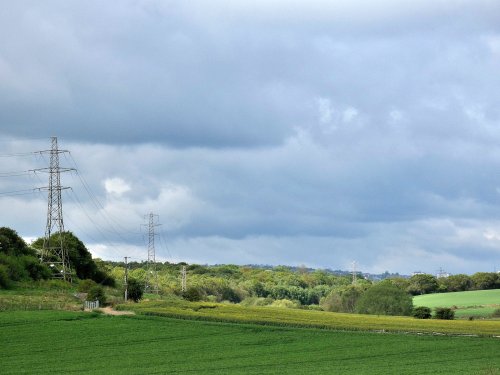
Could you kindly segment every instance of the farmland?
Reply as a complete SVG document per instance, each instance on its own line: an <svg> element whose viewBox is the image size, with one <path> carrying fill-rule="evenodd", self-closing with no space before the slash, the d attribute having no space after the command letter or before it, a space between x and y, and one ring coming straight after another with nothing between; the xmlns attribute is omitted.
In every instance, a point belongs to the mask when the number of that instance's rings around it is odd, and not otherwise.
<svg viewBox="0 0 500 375"><path fill-rule="evenodd" d="M194 373L240 374L304 374L308 373L365 374L411 373L428 374L454 373L459 374L497 374L500 367L500 338L390 334L332 331L328 330L265 326L246 324L229 324L137 315L133 317L113 317L96 314L55 311L1 312L0 319L2 374L35 373L39 374L60 373L124 374L155 373L183 374Z"/></svg>
<svg viewBox="0 0 500 375"><path fill-rule="evenodd" d="M415 306L425 306L433 308L438 307L456 307L455 313L457 317L465 317L469 316L484 317L491 316L494 310L500 308L500 289L493 290L485 290L445 293L427 294L414 297L413 301Z"/></svg>
<svg viewBox="0 0 500 375"><path fill-rule="evenodd" d="M449 334L464 334L494 336L500 336L500 321L474 321L458 320L452 321L434 320L422 320L406 317L398 317L335 313L297 309L290 309L267 307L244 307L237 305L200 302L195 303L172 298L164 301L147 301L136 304L119 305L118 309L132 309L138 313L157 316L175 317L199 320L245 323L250 323L267 325L320 328L339 330L378 331L425 333L432 333L437 332Z"/></svg>

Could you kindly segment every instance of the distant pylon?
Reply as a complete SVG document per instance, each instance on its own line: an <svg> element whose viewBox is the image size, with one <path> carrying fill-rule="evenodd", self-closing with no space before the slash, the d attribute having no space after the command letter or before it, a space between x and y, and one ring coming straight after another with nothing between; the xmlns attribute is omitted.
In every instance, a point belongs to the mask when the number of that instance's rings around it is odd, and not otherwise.
<svg viewBox="0 0 500 375"><path fill-rule="evenodd" d="M187 276L186 267L184 264L181 269L181 292L185 292L187 289Z"/></svg>
<svg viewBox="0 0 500 375"><path fill-rule="evenodd" d="M155 253L155 227L161 225L154 221L159 216L152 213L149 214L148 229L149 236L148 245L148 258L147 263L146 278L145 291L150 293L154 293L158 294L159 290L158 285L158 277L156 268Z"/></svg>
<svg viewBox="0 0 500 375"><path fill-rule="evenodd" d="M61 279L72 282L72 274L67 251L65 247L63 239L64 227L62 205L61 191L70 188L61 186L61 182L60 173L72 170L71 168L61 168L59 164L59 154L69 152L65 150L60 150L58 147L57 137L51 137L51 150L38 151L41 154L50 154L50 162L49 167L36 170L37 171L49 172L49 186L41 189L48 190L48 203L46 229L41 256L41 261L49 266L53 272L53 278ZM57 241L49 240L53 234L58 234Z"/></svg>

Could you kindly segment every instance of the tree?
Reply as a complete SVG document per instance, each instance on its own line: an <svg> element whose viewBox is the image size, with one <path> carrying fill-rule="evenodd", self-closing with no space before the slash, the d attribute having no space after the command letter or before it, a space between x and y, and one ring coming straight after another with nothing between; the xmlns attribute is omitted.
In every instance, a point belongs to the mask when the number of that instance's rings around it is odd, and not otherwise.
<svg viewBox="0 0 500 375"><path fill-rule="evenodd" d="M0 287L6 288L11 285L9 281L34 280L46 279L51 276L51 272L47 266L40 263L35 250L29 247L21 237L12 229L5 227L0 227L0 266L2 266L1 277Z"/></svg>
<svg viewBox="0 0 500 375"><path fill-rule="evenodd" d="M143 286L136 279L132 278L128 278L128 298L129 298L135 302L138 302L143 296Z"/></svg>
<svg viewBox="0 0 500 375"><path fill-rule="evenodd" d="M446 277L438 279L440 285L440 289L443 289L448 292L454 292L465 291L470 290L472 286L472 282L471 278L467 275L463 274L456 274L458 275L453 275Z"/></svg>
<svg viewBox="0 0 500 375"><path fill-rule="evenodd" d="M406 316L411 314L413 307L412 297L407 293L389 282L381 282L368 289L360 298L357 305L357 309L358 313L384 315L402 315Z"/></svg>
<svg viewBox="0 0 500 375"><path fill-rule="evenodd" d="M321 305L325 311L352 313L356 311L356 306L359 300L363 294L365 290L363 287L355 285L348 285L348 286L337 288L321 300Z"/></svg>
<svg viewBox="0 0 500 375"><path fill-rule="evenodd" d="M432 293L438 290L439 285L435 276L428 274L418 274L410 277L410 284L407 289L408 292L413 295L425 294Z"/></svg>
<svg viewBox="0 0 500 375"><path fill-rule="evenodd" d="M483 290L500 288L500 282L498 273L479 272L471 276L472 283L474 289L479 290Z"/></svg>
<svg viewBox="0 0 500 375"><path fill-rule="evenodd" d="M113 286L114 284L114 280L102 270L98 268L96 264L93 260L91 254L83 243L71 232L67 231L62 233L61 234L63 244L67 251L69 262L76 275L80 279L90 279L102 284ZM44 238L38 238L33 244L34 248L43 249ZM55 244L59 243L59 233L56 233L50 236L49 242Z"/></svg>

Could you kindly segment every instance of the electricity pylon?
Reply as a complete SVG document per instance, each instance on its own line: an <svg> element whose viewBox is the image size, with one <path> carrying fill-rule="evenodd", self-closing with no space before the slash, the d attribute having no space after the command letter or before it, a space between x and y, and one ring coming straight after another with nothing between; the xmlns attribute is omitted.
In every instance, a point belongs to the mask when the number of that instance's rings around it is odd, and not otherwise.
<svg viewBox="0 0 500 375"><path fill-rule="evenodd" d="M154 293L158 294L159 291L158 286L158 277L156 268L155 253L155 227L160 226L155 219L156 218L158 219L159 216L152 213L149 214L148 231L149 237L148 244L148 255L146 275L145 292Z"/></svg>
<svg viewBox="0 0 500 375"><path fill-rule="evenodd" d="M49 167L36 170L39 171L48 172L49 176L49 186L39 189L48 191L48 203L46 228L41 256L41 262L45 263L53 270L53 278L61 279L72 282L72 274L67 251L65 247L63 239L64 227L62 205L61 191L70 188L61 186L61 180L60 176L61 172L66 172L74 169L71 168L61 168L59 164L59 155L68 151L58 149L57 137L51 137L51 149L37 152L50 155L50 162ZM53 234L58 234L57 239L50 239Z"/></svg>

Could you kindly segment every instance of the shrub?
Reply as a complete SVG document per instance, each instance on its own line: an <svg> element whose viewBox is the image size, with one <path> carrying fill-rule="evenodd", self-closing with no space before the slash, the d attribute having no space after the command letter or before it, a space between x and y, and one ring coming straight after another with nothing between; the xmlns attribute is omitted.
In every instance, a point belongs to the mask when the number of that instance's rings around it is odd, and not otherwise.
<svg viewBox="0 0 500 375"><path fill-rule="evenodd" d="M80 281L79 285L78 283L77 291L81 293L89 293L90 290L98 284L94 281L90 279L86 279L81 281Z"/></svg>
<svg viewBox="0 0 500 375"><path fill-rule="evenodd" d="M439 307L435 308L435 317L436 319L449 320L453 320L454 318L455 312L451 308L445 307Z"/></svg>
<svg viewBox="0 0 500 375"><path fill-rule="evenodd" d="M0 264L0 288L7 289L11 287L11 282L9 276L8 270L6 266L2 264Z"/></svg>
<svg viewBox="0 0 500 375"><path fill-rule="evenodd" d="M299 302L295 302L287 299L281 299L273 302L272 303L270 306L274 307L287 308L297 308L301 305L300 304Z"/></svg>
<svg viewBox="0 0 500 375"><path fill-rule="evenodd" d="M428 307L424 306L421 306L414 308L412 313L413 317L420 319L427 319L431 318L432 314L431 313L431 309Z"/></svg>
<svg viewBox="0 0 500 375"><path fill-rule="evenodd" d="M229 287L224 287L222 291L221 296L222 300L226 300L233 303L237 303L241 302L241 298L236 292L236 291Z"/></svg>
<svg viewBox="0 0 500 375"><path fill-rule="evenodd" d="M258 297L247 297L242 302L241 300L240 305L247 307L256 306L265 306L269 305L274 301L270 298Z"/></svg>
<svg viewBox="0 0 500 375"><path fill-rule="evenodd" d="M100 305L104 305L106 301L106 298L105 293L103 287L99 285L94 285L96 286L91 287L87 295L87 301L94 301L98 300L100 304Z"/></svg>
<svg viewBox="0 0 500 375"><path fill-rule="evenodd" d="M129 278L127 284L128 282L128 298L134 301L134 302L138 302L142 298L143 294L143 288L139 281L133 278Z"/></svg>
<svg viewBox="0 0 500 375"><path fill-rule="evenodd" d="M194 287L190 287L184 292L182 292L182 297L187 300L192 302L201 301L203 296L201 292L198 288Z"/></svg>
<svg viewBox="0 0 500 375"><path fill-rule="evenodd" d="M496 317L494 318L500 317L500 308L497 309L496 308L492 314L492 317Z"/></svg>

